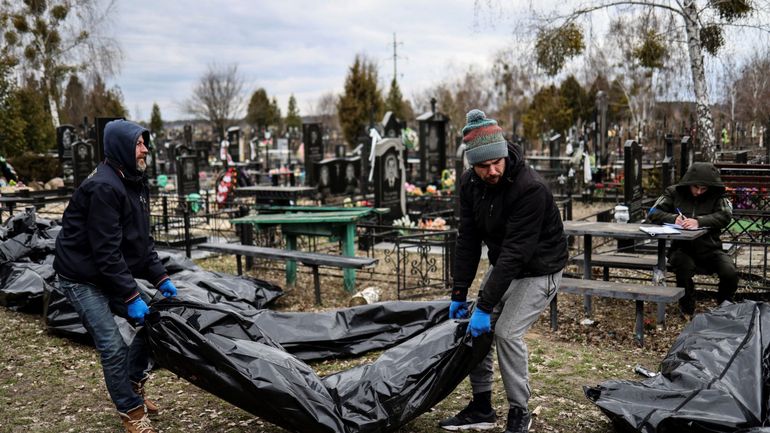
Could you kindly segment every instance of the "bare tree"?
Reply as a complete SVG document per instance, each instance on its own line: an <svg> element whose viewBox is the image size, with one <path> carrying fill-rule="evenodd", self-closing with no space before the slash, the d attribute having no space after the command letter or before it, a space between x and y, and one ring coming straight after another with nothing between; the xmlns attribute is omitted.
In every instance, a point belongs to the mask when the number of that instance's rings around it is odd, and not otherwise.
<svg viewBox="0 0 770 433"><path fill-rule="evenodd" d="M716 55L725 40L724 33L733 28L751 28L766 31L770 30L768 15L770 7L765 0L750 1L746 0L590 0L576 4L572 2L561 2L556 10L546 15L535 9L530 11L538 29L538 42L536 46L539 64L551 75L557 73L568 59L581 53L584 49L582 29L578 24L579 20L586 19L595 12L604 10L626 13L652 9L668 14L677 19L680 39L686 44L696 107L701 149L705 158L712 161L716 159L716 142L704 64L704 54ZM490 1L475 0L478 8ZM559 8L568 8L566 12Z"/></svg>
<svg viewBox="0 0 770 433"><path fill-rule="evenodd" d="M672 36L675 32L675 22L667 16L662 19L651 11L644 11L639 15L632 15L617 18L611 22L607 35L601 40L602 44L592 50L588 60L592 70L601 72L610 82L614 82L624 94L632 129L639 141L644 139L644 126L648 124L659 96L671 96L680 77L686 73L682 66L683 49Z"/></svg>
<svg viewBox="0 0 770 433"><path fill-rule="evenodd" d="M767 107L767 101L770 96L770 78L767 71L770 70L770 50L766 49L752 53L747 62L741 69L739 74L735 80L736 106L737 116L747 123L759 123L767 121L770 116L770 108Z"/></svg>
<svg viewBox="0 0 770 433"><path fill-rule="evenodd" d="M243 88L244 84L243 78L238 72L237 64L222 66L213 63L208 65L207 70L200 79L193 91L193 95L183 105L184 110L190 114L208 120L216 130L220 137L224 137L226 128L236 119L242 117L244 102Z"/></svg>
<svg viewBox="0 0 770 433"><path fill-rule="evenodd" d="M116 72L122 58L119 44L105 33L109 26L109 20L114 9L114 0L107 1L91 0L16 1L2 0L0 4L0 25L3 29L4 49L25 72L39 79L43 85L54 127L59 126L59 108L61 104L62 86L65 79L72 72L82 71L107 77Z"/></svg>

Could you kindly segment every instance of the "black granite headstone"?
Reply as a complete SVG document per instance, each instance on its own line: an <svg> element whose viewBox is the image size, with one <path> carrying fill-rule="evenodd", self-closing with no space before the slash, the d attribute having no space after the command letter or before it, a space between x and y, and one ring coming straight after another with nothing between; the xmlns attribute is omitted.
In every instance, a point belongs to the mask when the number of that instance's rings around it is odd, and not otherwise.
<svg viewBox="0 0 770 433"><path fill-rule="evenodd" d="M227 129L227 139L229 143L228 150L233 162L240 162L240 127L234 126Z"/></svg>
<svg viewBox="0 0 770 433"><path fill-rule="evenodd" d="M446 166L447 127L448 119L444 114L433 111L426 113L418 117L419 126L420 160L420 173L419 178L420 182L427 184L439 185L442 173Z"/></svg>
<svg viewBox="0 0 770 433"><path fill-rule="evenodd" d="M662 164L662 171L661 182L662 190L675 183L674 149L675 138L672 135L668 134L664 137L665 154Z"/></svg>
<svg viewBox="0 0 770 433"><path fill-rule="evenodd" d="M360 190L362 194L369 194L372 190L372 186L369 180L369 176L373 160L371 156L371 137L362 133L356 139L356 147L361 146L361 181Z"/></svg>
<svg viewBox="0 0 770 433"><path fill-rule="evenodd" d="M343 193L347 195L361 194L361 178L363 177L362 164L362 159L359 155L355 157L348 157L343 160L343 168L341 177L344 188Z"/></svg>
<svg viewBox="0 0 770 433"><path fill-rule="evenodd" d="M691 164L693 159L693 152L691 138L690 136L683 136L680 143L680 162L679 169L678 178L680 178L684 175Z"/></svg>
<svg viewBox="0 0 770 433"><path fill-rule="evenodd" d="M72 146L74 186L77 188L92 172L96 166L94 162L93 151L93 146L90 142L84 141L76 141Z"/></svg>
<svg viewBox="0 0 770 433"><path fill-rule="evenodd" d="M376 157L375 162L374 188L375 192L375 207L389 208L390 212L384 217L391 221L402 217L406 211L406 200L404 187L405 173L405 166L402 157L403 146L400 139L384 139L377 144L375 150Z"/></svg>
<svg viewBox="0 0 770 433"><path fill-rule="evenodd" d="M642 149L636 141L631 140L627 140L624 146L624 197L626 205L629 209L629 221L634 222L641 221L644 217L644 213L642 207L644 193L642 185Z"/></svg>
<svg viewBox="0 0 770 433"><path fill-rule="evenodd" d="M184 143L188 148L192 148L193 140L193 130L192 125L186 123L183 127L183 133Z"/></svg>
<svg viewBox="0 0 770 433"><path fill-rule="evenodd" d="M177 145L175 150L176 158L177 188L177 195L182 199L192 193L199 193L200 188L199 181L198 157L194 150L183 144Z"/></svg>
<svg viewBox="0 0 770 433"><path fill-rule="evenodd" d="M385 115L382 122L383 134L383 138L394 138L401 137L402 131L405 127L405 123L396 118L390 110Z"/></svg>
<svg viewBox="0 0 770 433"><path fill-rule="evenodd" d="M338 172L339 168L339 164L337 164L337 158L329 158L317 162L314 164L315 170L315 178L318 179L317 188L322 197L327 197L338 192L339 190L339 180L340 176Z"/></svg>
<svg viewBox="0 0 770 433"><path fill-rule="evenodd" d="M73 176L73 156L72 148L73 142L77 140L76 133L76 129L73 125L65 124L60 126L56 129L57 137L57 144L59 161L62 168L61 176L66 183L70 184L74 181Z"/></svg>
<svg viewBox="0 0 770 433"><path fill-rule="evenodd" d="M318 123L303 123L304 162L306 174L305 185L313 186L318 184L318 179L315 167L316 163L324 159L324 149L322 133L322 124Z"/></svg>

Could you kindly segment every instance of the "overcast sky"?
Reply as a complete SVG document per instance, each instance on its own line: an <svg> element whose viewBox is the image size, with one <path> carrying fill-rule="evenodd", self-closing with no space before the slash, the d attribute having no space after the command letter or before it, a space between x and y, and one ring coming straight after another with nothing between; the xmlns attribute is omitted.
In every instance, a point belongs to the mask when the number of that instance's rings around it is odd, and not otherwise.
<svg viewBox="0 0 770 433"><path fill-rule="evenodd" d="M309 1L291 0L269 1L223 0L215 1L126 0L119 2L111 31L121 44L125 57L120 73L110 81L122 89L126 106L134 120L148 120L153 102L158 102L164 121L187 117L180 107L210 63L228 64L237 63L244 78L246 97L260 86L277 98L284 114L289 96L293 93L297 99L301 114L308 114L318 96L331 91L341 94L348 69L357 53L364 53L378 64L380 80L387 87L393 75L393 33L398 41L398 80L404 94L408 98L474 63L488 65L496 51L511 43L511 19L505 19L492 26L489 9L477 19L472 0L407 0Z"/></svg>

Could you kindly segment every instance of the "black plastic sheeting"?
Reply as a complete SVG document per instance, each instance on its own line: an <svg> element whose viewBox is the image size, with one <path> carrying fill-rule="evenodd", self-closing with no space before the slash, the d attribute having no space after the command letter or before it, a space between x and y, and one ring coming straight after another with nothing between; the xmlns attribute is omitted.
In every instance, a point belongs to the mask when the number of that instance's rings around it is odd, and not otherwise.
<svg viewBox="0 0 770 433"><path fill-rule="evenodd" d="M222 306L214 306L176 299L164 299L154 304L147 319L148 336L156 362L201 388L265 420L295 432L383 432L394 431L444 399L466 377L470 370L489 350L492 339L490 334L472 341L465 331L467 322L445 321L386 351L374 362L321 378L305 363L286 351L279 342L281 335L275 338L246 316ZM284 332L305 333L300 315L296 323L284 322ZM393 302L377 306L386 310Z"/></svg>
<svg viewBox="0 0 770 433"><path fill-rule="evenodd" d="M254 278L230 275L204 271L183 270L171 275L180 295L185 296L203 303L216 304L223 304L237 310L246 311L253 311L267 307L284 293L280 288L268 282ZM57 284L53 283L46 286L47 291L44 306L44 313L48 330L55 333L71 338L88 340L86 329L82 326L79 317ZM140 288L151 298L159 298L157 292L149 282L137 279ZM171 255L163 254L175 261L183 260Z"/></svg>
<svg viewBox="0 0 770 433"><path fill-rule="evenodd" d="M737 304L725 304L711 312L697 315L678 337L661 364L661 375L640 382L613 380L585 390L586 397L593 402L611 419L618 430L630 432L770 432L768 414L770 394L768 388L770 344L770 305L763 303L747 301Z"/></svg>

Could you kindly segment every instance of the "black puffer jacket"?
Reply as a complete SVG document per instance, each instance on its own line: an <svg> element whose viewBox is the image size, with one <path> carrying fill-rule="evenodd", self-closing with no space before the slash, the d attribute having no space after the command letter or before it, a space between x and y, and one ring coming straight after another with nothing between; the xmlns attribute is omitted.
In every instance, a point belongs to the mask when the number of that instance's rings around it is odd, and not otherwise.
<svg viewBox="0 0 770 433"><path fill-rule="evenodd" d="M158 258L150 232L149 219L149 190L146 177L136 169L135 144L139 137L144 135L145 143L149 143L149 131L129 121L111 121L105 128L105 160L74 193L63 215L62 229L57 238L54 268L63 278L78 282L91 283L108 291L110 295L128 302L138 296L139 292L134 278L145 279L157 285L167 278L165 269Z"/></svg>
<svg viewBox="0 0 770 433"><path fill-rule="evenodd" d="M732 206L725 194L725 187L719 175L718 169L712 164L704 162L697 162L692 164L678 184L668 187L649 211L648 218L651 222L660 224L665 223L675 223L678 209L687 217L697 219L699 227L708 227L708 234L691 241L673 241L671 250L682 249L695 256L711 254L717 251L721 251L722 245L720 238L720 233L730 222L732 218ZM690 190L691 185L707 186L708 190L703 194L697 197L693 196Z"/></svg>
<svg viewBox="0 0 770 433"><path fill-rule="evenodd" d="M466 170L461 177L460 186L461 213L455 260L453 300L465 300L470 286L476 273L481 254L481 242L487 244L489 261L494 268L479 298L478 307L489 313L500 300L513 279L547 275L563 269L568 257L566 240L560 215L552 195L544 181L535 171L524 164L520 146L508 143L509 152L503 177L497 185L489 185L477 176L473 169Z"/></svg>

